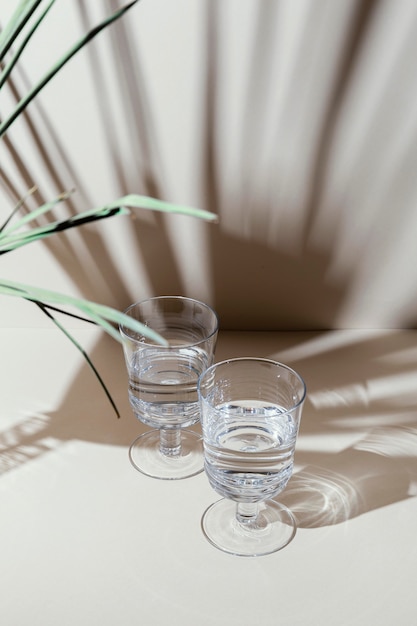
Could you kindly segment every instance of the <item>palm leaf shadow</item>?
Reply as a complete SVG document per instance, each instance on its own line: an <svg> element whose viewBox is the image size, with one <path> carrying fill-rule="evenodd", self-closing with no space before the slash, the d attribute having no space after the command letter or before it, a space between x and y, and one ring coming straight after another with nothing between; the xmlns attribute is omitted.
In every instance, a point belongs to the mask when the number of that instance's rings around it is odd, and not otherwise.
<svg viewBox="0 0 417 626"><path fill-rule="evenodd" d="M147 89L139 57L134 50L134 36L127 20L123 20L114 24L109 33L109 42L112 52L111 56L115 65L114 73L118 81L118 91L124 111L123 119L128 127L134 163L130 164L129 172L135 172L134 177L123 169L123 156L111 117L112 113L107 106L105 98L98 98L98 111L102 121L103 133L108 145L108 151L120 190L124 194L130 193L132 189L139 189L141 193L160 199L164 198L163 184L159 174L162 170L154 129L155 125L147 94ZM154 293L183 293L183 286L168 234L165 217L161 215L155 215L152 225L139 219L134 221L132 228L136 245L136 253L144 264ZM89 46L88 52L97 94L105 93L105 68L95 46ZM79 0L78 5L84 25L88 28L88 17L85 4ZM109 9L113 11L117 10L117 1L108 0ZM125 307L132 302L132 295L121 300ZM164 267L164 273L161 279L161 256ZM138 293L133 295L134 300L138 298ZM119 276L119 283L123 282Z"/></svg>
<svg viewBox="0 0 417 626"><path fill-rule="evenodd" d="M295 508L301 527L317 527L340 522L367 511L408 498L409 483L416 478L416 456L405 451L397 456L381 453L375 446L375 436L383 449L388 440L397 440L400 448L404 437L409 441L417 430L414 403L404 404L398 409L399 398L394 394L365 406L346 394L346 389L386 376L405 376L414 366L400 367L390 358L398 348L398 334L392 333L384 338L361 341L340 349L331 348L303 357L292 358L287 351L285 360L302 372L312 396L329 391L340 390L342 404L318 409L309 401L303 419L303 432L317 438L339 435L343 427L347 436L356 432L364 417L368 418L361 449L351 446L339 453L299 451L296 461L304 468L294 476L284 497ZM326 121L316 148L316 166L312 174L310 195L304 211L304 247L301 255L291 256L260 242L236 237L222 231L210 230L214 304L220 315L223 328L259 329L259 307L265 310L263 330L279 330L303 327L313 319L318 327L323 321L314 307L325 302L327 313L326 326L331 328L342 307L349 283L331 285L326 282L326 272L332 259L332 249L316 250L309 245L309 237L317 212L328 165L328 151L343 96L348 85L352 65L376 2L358 3L363 9L346 45L342 76L329 97ZM31 459L23 452L27 446L41 455L48 450L42 442L52 439L62 443L78 440L126 447L144 427L133 418L127 399L127 383L124 362L120 347L103 338L91 353L122 413L122 419L117 421L86 366L82 366L57 411L47 416L33 416L40 426L35 434L29 435L19 426L14 434L18 445L7 452L6 469ZM225 211L221 198L223 182L217 167L219 147L215 138L220 116L216 106L218 63L217 36L218 2L209 2L206 26L205 136L201 150L202 176L202 197L208 204L207 208L221 214ZM128 46L130 35L128 28L120 24L113 40L114 54L120 64L120 89L126 102L133 99L136 121L130 130L135 140L137 167L147 164L140 183L148 191L162 194L161 183L153 173L159 170L148 134L152 127L144 103L136 100L145 97L144 84L135 89L142 76ZM183 286L162 220L160 230L147 223L137 226L138 254L153 262L164 251L167 268L166 274L150 275L155 291L178 290ZM238 352L278 357L282 353L279 333L258 349L242 336ZM117 148L117 138L109 134L108 142L119 184L129 186L132 182L120 168L121 158ZM257 198L245 192L236 201L244 214L258 218L252 211ZM247 138L256 134L255 119L248 114L252 107L248 101ZM88 232L85 241L105 253L104 244L99 235L93 240ZM263 24L267 22L264 14L259 16L258 44L262 45ZM96 59L90 59L100 87L100 67ZM285 302L272 301L271 296L281 292L287 295ZM124 284L116 270L110 274L115 284ZM109 129L108 112L102 111L103 128ZM250 304L244 296L249 290L253 295ZM220 344L217 357L234 355L223 353ZM256 50L261 58L268 48ZM260 11L265 9L266 3L260 3ZM121 301L129 295L119 294ZM354 361L355 367L345 367Z"/></svg>
<svg viewBox="0 0 417 626"><path fill-rule="evenodd" d="M134 59L131 42L132 35L127 26L121 22L113 25L112 36L109 42L115 63L122 103L127 110L125 118L128 125L136 161L134 178L123 175L123 157L117 146L117 137L109 130L115 127L112 118L112 111L104 106L105 98L99 98L98 112L104 129L103 135L107 140L109 153L118 184L123 194L129 193L134 189L145 195L162 198L163 193L155 172L161 169L151 154L152 137L152 121L138 59ZM77 246L71 240L75 235L62 234L43 242L59 265L65 269L84 297L101 299L96 286L105 284L116 306L124 309L132 300L140 297L140 290L133 295L129 293L120 272L109 254L104 238L96 228L82 228L77 233ZM41 103L37 100L22 113L28 135L36 148L37 156L47 174L56 195L62 192L66 185L65 180L71 180L71 186L75 186L77 193L66 202L65 209L72 216L81 210L80 204L92 206L88 194L76 169L67 159L59 138L43 110ZM152 224L139 218L132 222L132 231L137 244L137 256L145 262L153 292L158 293L169 285L172 293L181 293L183 289L167 232L164 216L155 214ZM26 190L34 185L29 161L10 138L5 137L4 144ZM96 53L95 42L91 42L84 53L89 61L98 94L103 93L105 69L104 63ZM160 263L154 271L152 265L141 252L144 247L156 257L163 256L166 267L166 273L160 286ZM2 183L15 204L23 195L6 172L2 172ZM24 205L26 211L47 201L42 192L38 189ZM47 136L54 153L61 158L58 164L46 150L41 135ZM78 6L84 26L89 27L85 3L78 2ZM16 102L20 99L19 88L10 80L10 88ZM26 76L21 72L23 83L29 86ZM114 2L110 2L110 8L118 9ZM48 220L56 219L52 211Z"/></svg>
<svg viewBox="0 0 417 626"><path fill-rule="evenodd" d="M301 213L304 217L301 223L302 244L298 253L290 253L281 247L269 245L265 242L277 216L288 208L267 200L252 189L250 172L252 160L257 158L257 137L262 134L263 111L272 79L268 61L274 41L273 32L280 15L280 3L258 3L255 33L252 45L252 60L249 66L244 115L242 126L241 160L242 184L241 192L228 199L227 212L238 215L245 225L245 236L235 236L220 229L211 229L209 233L211 269L213 280L214 306L219 313L224 329L261 329L265 330L333 328L344 306L345 298L349 291L349 279L335 283L328 282L327 275L333 259L335 238L329 236L329 247L318 249L310 240L320 203L329 163L329 152L344 95L348 90L355 62L360 54L370 24L380 0L368 0L357 5L348 28L339 64L339 69L327 98L309 175L310 189ZM220 148L216 143L216 130L221 116L217 108L219 67L218 40L220 14L217 2L207 3L206 32L206 114L202 197L207 199L209 208L221 216L227 209L222 203L220 190L224 184L216 167ZM311 37L308 31L311 20L305 19L303 43L298 50L295 65L302 67ZM295 75L291 94L294 99L286 104L288 108L303 96L302 85L297 84L297 74L302 75L301 69ZM275 143L279 146L279 135Z"/></svg>

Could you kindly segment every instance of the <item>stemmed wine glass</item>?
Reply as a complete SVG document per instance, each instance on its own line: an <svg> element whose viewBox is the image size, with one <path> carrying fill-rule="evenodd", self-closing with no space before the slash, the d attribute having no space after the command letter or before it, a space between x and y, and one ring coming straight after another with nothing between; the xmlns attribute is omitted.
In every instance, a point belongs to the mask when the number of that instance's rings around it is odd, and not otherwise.
<svg viewBox="0 0 417 626"><path fill-rule="evenodd" d="M163 336L168 341L168 346L161 346L124 326L119 327L123 339L124 353L129 379L129 401L134 414L143 423L153 428L141 435L130 446L129 457L132 464L136 469L149 476L162 479L180 479L195 475L203 470L203 455L201 435L187 428L200 420L197 390L197 379L213 361L218 329L218 319L216 314L208 305L193 299L180 296L162 296L145 300L131 305L125 313Z"/></svg>
<svg viewBox="0 0 417 626"><path fill-rule="evenodd" d="M198 386L204 446L205 470L211 485L223 498L210 506L202 517L202 529L208 540L216 547L231 554L243 556L258 556L272 553L282 548L292 540L296 531L295 518L287 508L272 499L284 490L292 474L294 452L306 390L304 382L296 372L287 366L272 360L255 358L238 358L224 361L211 366L201 375Z"/></svg>

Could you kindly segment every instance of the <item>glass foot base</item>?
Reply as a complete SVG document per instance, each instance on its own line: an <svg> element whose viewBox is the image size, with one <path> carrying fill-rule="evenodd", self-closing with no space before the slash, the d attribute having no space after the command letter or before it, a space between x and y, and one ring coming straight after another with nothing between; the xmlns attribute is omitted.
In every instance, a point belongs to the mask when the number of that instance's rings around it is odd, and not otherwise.
<svg viewBox="0 0 417 626"><path fill-rule="evenodd" d="M164 480L178 480L194 476L202 472L204 464L202 438L199 434L189 430L181 430L181 450L180 454L169 456L161 453L160 448L160 430L152 430L140 436L132 443L129 449L129 459L134 468L144 474L151 477Z"/></svg>
<svg viewBox="0 0 417 626"><path fill-rule="evenodd" d="M256 522L242 523L236 519L236 502L226 499L222 499L211 505L204 513L201 524L203 532L212 545L227 553L239 556L261 556L276 552L288 545L295 535L296 531L296 522L294 516L288 508L272 500L267 501L259 504L259 511Z"/></svg>

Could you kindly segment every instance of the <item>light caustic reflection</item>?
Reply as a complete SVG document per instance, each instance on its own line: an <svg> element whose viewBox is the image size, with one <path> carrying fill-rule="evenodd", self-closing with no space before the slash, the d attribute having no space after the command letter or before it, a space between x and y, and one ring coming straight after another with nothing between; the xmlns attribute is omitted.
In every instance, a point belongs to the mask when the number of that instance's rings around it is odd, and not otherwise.
<svg viewBox="0 0 417 626"><path fill-rule="evenodd" d="M320 456L324 466L310 465L293 476L281 500L287 506L292 510L300 527L311 528L337 524L367 512L417 495L417 428L400 426L376 428L353 446L337 454L324 454Z"/></svg>
<svg viewBox="0 0 417 626"><path fill-rule="evenodd" d="M354 484L345 476L324 468L309 466L293 476L285 491L281 496L281 502L289 508L297 519L298 526L302 528L313 528L337 524L356 516L360 508L360 496Z"/></svg>

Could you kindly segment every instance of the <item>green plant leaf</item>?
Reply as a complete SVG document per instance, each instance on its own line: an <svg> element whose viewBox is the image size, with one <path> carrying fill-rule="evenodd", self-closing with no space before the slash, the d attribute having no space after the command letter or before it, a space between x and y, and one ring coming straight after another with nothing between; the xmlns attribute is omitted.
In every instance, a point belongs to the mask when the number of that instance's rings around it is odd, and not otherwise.
<svg viewBox="0 0 417 626"><path fill-rule="evenodd" d="M19 102L10 116L3 121L0 125L0 137L4 134L27 106L45 86L61 69L78 51L90 41L100 32L113 22L119 18L138 2L138 0L133 0L127 5L126 5L104 20L75 43L50 69L44 76Z"/></svg>
<svg viewBox="0 0 417 626"><path fill-rule="evenodd" d="M73 344L81 353L98 380L98 381L105 393L116 414L117 418L120 418L120 414L114 401L109 391L97 369L94 365L88 354L76 340L58 320L54 317L43 303L37 301L33 301L48 318L56 325Z"/></svg>
<svg viewBox="0 0 417 626"><path fill-rule="evenodd" d="M86 211L66 220L53 222L26 232L11 234L22 226L50 210L58 203L66 199L67 194L63 194L55 200L42 206L20 219L18 223L3 229L0 233L0 255L9 252L27 244L77 226L117 215L127 214L137 208L149 210L181 214L190 216L214 222L218 217L214 214L200 209L182 205L178 205L141 195L130 194L102 207Z"/></svg>
<svg viewBox="0 0 417 626"><path fill-rule="evenodd" d="M37 186L33 186L27 193L24 197L20 199L16 206L13 209L3 224L0 228L0 234L4 231L5 231L9 223L12 219L14 216L20 209L24 204L27 198L37 190Z"/></svg>
<svg viewBox="0 0 417 626"><path fill-rule="evenodd" d="M98 324L116 340L123 343L123 339L120 334L109 322L121 325L134 331L161 345L169 345L163 337L153 330L129 316L113 308L83 299L40 288L35 287L4 279L0 279L0 294L23 298L29 300L43 304L48 303L71 307L80 311L92 320Z"/></svg>
<svg viewBox="0 0 417 626"><path fill-rule="evenodd" d="M2 86L3 86L24 50L27 44L28 44L34 33L49 11L53 4L54 4L55 0L49 0L49 3L42 13L36 21L31 27L29 31L10 60L6 65L0 75L0 90ZM17 28L14 33L14 37L11 38L11 44L19 33ZM36 5L40 4L36 1Z"/></svg>
<svg viewBox="0 0 417 626"><path fill-rule="evenodd" d="M53 222L44 226L33 229L29 231L8 236L7 232L0 234L0 255L11 251L29 243L39 240L65 230L83 225L87 223L114 216L115 215L128 214L129 210L123 207L108 208L104 207L93 212L89 211L75 216L59 222Z"/></svg>
<svg viewBox="0 0 417 626"><path fill-rule="evenodd" d="M38 218L42 215L50 211L59 203L68 199L72 192L64 192L52 201L49 202L31 211L27 214L17 220L13 225L9 226L8 225L12 217L23 204L26 201L23 198L13 210L12 214L0 230L0 242L3 236L9 237L10 233L19 229L26 224ZM35 187L28 191L28 195L32 193L37 189Z"/></svg>
<svg viewBox="0 0 417 626"><path fill-rule="evenodd" d="M200 209L187 206L174 204L150 197L133 194L129 194L106 206L109 208L114 206L121 205L131 208L138 208L157 211L187 215L199 218L207 221L216 222L218 221L218 216L211 212Z"/></svg>
<svg viewBox="0 0 417 626"><path fill-rule="evenodd" d="M187 215L210 221L217 221L217 216L210 212L186 206L172 204L161 200L133 194L125 196L103 207L87 211L69 218L20 232L27 224L52 210L57 204L67 198L69 194L61 194L58 198L41 206L22 217L12 225L11 221L24 202L24 199L18 204L0 228L0 255L27 244L77 226L116 215L130 213L136 209L146 209ZM167 341L153 330L130 317L112 308L86 300L0 278L0 294L23 298L33 302L73 343L81 352L94 372L117 413L117 409L101 377L86 353L71 334L64 327L50 311L54 311L79 319L97 324L117 341L122 342L123 338L114 325L121 325L134 331L161 345L168 345ZM46 0L41 14L35 17L35 12L43 0L20 0L12 16L0 34L0 61L3 65L0 75L0 88L2 87L25 50L27 45L56 0ZM140 0L133 0L100 23L75 43L19 101L10 115L0 123L0 137L4 135L30 103L69 60L101 31L124 14ZM66 306L82 312L82 316L66 310ZM5 57L13 47L15 48L7 62ZM23 32L27 25L27 33Z"/></svg>
<svg viewBox="0 0 417 626"><path fill-rule="evenodd" d="M32 15L42 0L21 0L4 28L0 34L0 61L2 61L21 31Z"/></svg>

